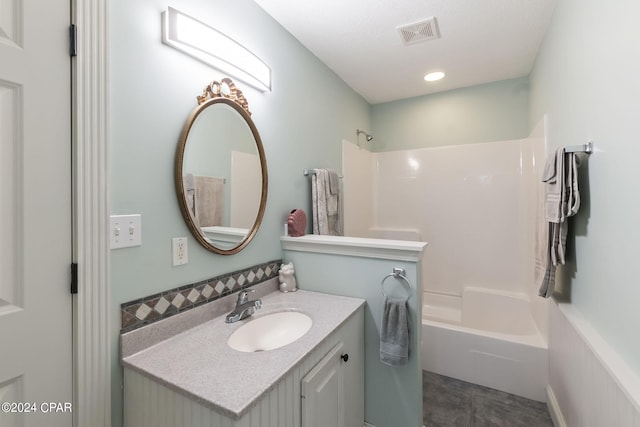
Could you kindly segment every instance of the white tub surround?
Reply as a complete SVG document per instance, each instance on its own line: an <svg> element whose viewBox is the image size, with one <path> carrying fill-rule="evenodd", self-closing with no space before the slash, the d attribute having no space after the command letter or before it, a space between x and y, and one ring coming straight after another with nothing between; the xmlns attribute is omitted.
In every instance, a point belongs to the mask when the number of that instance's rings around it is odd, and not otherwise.
<svg viewBox="0 0 640 427"><path fill-rule="evenodd" d="M494 291L480 288L468 287L463 290L462 301L456 306L456 299L444 297L429 302L430 295L426 294L422 325L422 366L425 370L504 391L538 401L545 401L548 372L548 349L544 334L539 331L531 313L531 303L525 294Z"/></svg>
<svg viewBox="0 0 640 427"><path fill-rule="evenodd" d="M138 384L145 377L189 399L201 407L209 409L231 420L238 420L244 415L283 378L298 365L331 334L357 312L364 304L364 300L322 294L304 291L293 293L272 292L262 297L263 307L253 318L279 311L298 311L309 315L314 322L308 333L293 343L274 350L252 353L241 353L230 348L227 344L230 335L246 322L242 321L226 325L224 315L208 321L149 347L131 354L126 343L138 341L132 335L145 336L144 327L123 335L123 363L126 373L129 369L137 374L128 377L137 378ZM125 393L125 410L129 403Z"/></svg>
<svg viewBox="0 0 640 427"><path fill-rule="evenodd" d="M539 284L534 283L534 266L538 219L543 216L543 189L540 180L544 165L547 123L544 118L534 128L528 138L523 139L371 153L343 142L343 166L345 201L345 232L352 236L415 240L422 239L429 241L430 251L424 261L422 282L426 305L445 310L453 306L448 317L455 316L455 306L461 306L463 289L470 286L499 291L526 294L531 300L531 311L540 331L546 333L547 301L537 298Z"/></svg>
<svg viewBox="0 0 640 427"><path fill-rule="evenodd" d="M388 228L376 227L370 227L367 233L367 237L379 239L401 240L404 241L422 241L420 231L416 229Z"/></svg>
<svg viewBox="0 0 640 427"><path fill-rule="evenodd" d="M465 286L473 285L498 290L528 292L527 286L533 280L527 263L532 263L529 248L533 248L533 237L529 229L533 190L537 182L534 167L537 151L541 151L544 159L544 146L536 141L524 139L519 140L479 143L464 145L370 153L360 150L344 150L345 201L362 193L372 193L369 209L374 213L370 223L362 223L369 218L345 214L345 230L359 237L369 237L372 230L379 237L385 229L384 238L407 238L406 233L393 232L401 230L413 230L434 248L425 259L425 291L459 296ZM370 175L364 177L358 166L360 160L372 162ZM489 268L496 265L499 259L499 268ZM345 210L354 207L345 205Z"/></svg>
<svg viewBox="0 0 640 427"><path fill-rule="evenodd" d="M531 314L531 301L529 297L521 293L497 291L474 287L467 287L463 289L462 298L448 296L429 293L425 293L423 312L423 319L438 322L443 322L492 334L509 335L519 337L527 343L534 343L539 346L546 347L546 335L539 330Z"/></svg>

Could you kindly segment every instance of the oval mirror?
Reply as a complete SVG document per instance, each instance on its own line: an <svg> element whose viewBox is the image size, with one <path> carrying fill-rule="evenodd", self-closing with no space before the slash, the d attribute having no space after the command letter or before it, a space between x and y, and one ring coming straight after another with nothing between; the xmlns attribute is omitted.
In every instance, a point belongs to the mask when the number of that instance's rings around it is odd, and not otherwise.
<svg viewBox="0 0 640 427"><path fill-rule="evenodd" d="M229 255L239 252L251 241L260 226L265 210L267 194L267 167L262 141L250 114L247 101L230 79L224 79L220 82L214 82L205 88L203 95L198 97L198 105L189 116L183 128L178 144L175 162L175 183L179 205L187 225L195 238L207 249L218 254Z"/></svg>

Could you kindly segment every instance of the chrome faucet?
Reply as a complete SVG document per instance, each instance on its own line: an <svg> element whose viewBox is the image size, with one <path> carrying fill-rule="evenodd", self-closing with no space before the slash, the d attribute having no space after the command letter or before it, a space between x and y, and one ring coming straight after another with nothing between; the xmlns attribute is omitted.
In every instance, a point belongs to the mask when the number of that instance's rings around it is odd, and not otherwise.
<svg viewBox="0 0 640 427"><path fill-rule="evenodd" d="M226 316L226 323L233 323L246 318L254 314L256 310L261 308L262 304L262 300L258 299L250 301L248 296L248 292L256 292L252 289L248 291L243 291L239 292L238 297L236 302L236 306L234 310Z"/></svg>

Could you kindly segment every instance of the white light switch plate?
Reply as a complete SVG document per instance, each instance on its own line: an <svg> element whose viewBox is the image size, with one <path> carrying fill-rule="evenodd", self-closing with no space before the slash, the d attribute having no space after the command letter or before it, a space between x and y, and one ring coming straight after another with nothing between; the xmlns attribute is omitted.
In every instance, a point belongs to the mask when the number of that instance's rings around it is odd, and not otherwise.
<svg viewBox="0 0 640 427"><path fill-rule="evenodd" d="M110 216L110 249L116 249L136 246L140 246L142 241L141 216L140 214L133 214L131 215L114 215Z"/></svg>

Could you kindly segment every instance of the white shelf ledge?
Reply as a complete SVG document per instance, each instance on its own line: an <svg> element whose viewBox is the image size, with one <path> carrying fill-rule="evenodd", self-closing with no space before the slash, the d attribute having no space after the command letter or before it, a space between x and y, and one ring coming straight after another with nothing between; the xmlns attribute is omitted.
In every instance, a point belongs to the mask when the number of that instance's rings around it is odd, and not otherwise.
<svg viewBox="0 0 640 427"><path fill-rule="evenodd" d="M421 261L427 243L423 242L352 237L317 235L307 235L299 237L281 237L282 250L320 253L360 257L417 262Z"/></svg>

